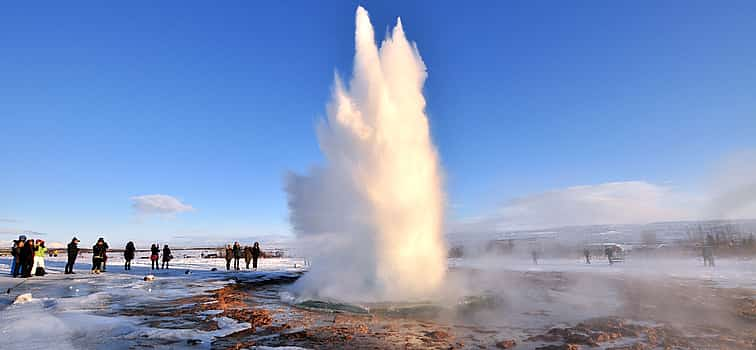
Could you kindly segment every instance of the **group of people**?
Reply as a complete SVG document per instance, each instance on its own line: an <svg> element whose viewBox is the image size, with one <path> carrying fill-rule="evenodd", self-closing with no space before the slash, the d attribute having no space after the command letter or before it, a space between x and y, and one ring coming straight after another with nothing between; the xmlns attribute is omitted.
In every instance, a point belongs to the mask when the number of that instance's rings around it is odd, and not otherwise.
<svg viewBox="0 0 756 350"><path fill-rule="evenodd" d="M257 271L258 259L263 256L258 242L254 242L252 247L246 245L243 249L238 241L233 244L234 245L228 244L225 250L225 257L227 270L231 270L231 261L234 261L234 270L240 270L240 259L244 258L246 265L246 269L250 269L250 262L252 262L252 268Z"/></svg>
<svg viewBox="0 0 756 350"><path fill-rule="evenodd" d="M13 259L11 269L12 277L30 277L34 275L40 276L45 274L45 263L44 259L47 252L44 241L40 239L34 240L21 235L18 240L13 240L12 253ZM254 242L253 246L241 246L238 241L233 244L228 244L225 250L225 256L227 270L231 270L231 262L234 261L233 270L240 270L240 261L243 257L246 264L246 268L249 269L252 262L252 269L256 270L258 266L258 259L264 256L260 248L259 242ZM101 236L92 247L92 262L91 273L97 273L106 272L109 244ZM169 269L169 263L173 257L170 248L166 243L161 250L157 244L152 244L150 251L151 269ZM64 274L74 274L74 266L80 251L78 238L74 237L67 246L67 260ZM133 242L129 240L124 250L124 270L131 270L131 263L136 254L136 248Z"/></svg>
<svg viewBox="0 0 756 350"><path fill-rule="evenodd" d="M92 247L92 264L91 273L98 273L106 271L107 253L109 246L101 236ZM67 246L67 260L64 273L67 274L74 274L74 266L77 258L80 252L78 245L81 242L74 236Z"/></svg>
<svg viewBox="0 0 756 350"><path fill-rule="evenodd" d="M152 244L150 249L151 255L150 254L151 266L151 270L160 269L160 247L156 244ZM173 257L170 249L167 244L163 246L162 255L162 269L169 269L169 262ZM129 242L133 246L133 242ZM133 252L131 256L133 260ZM129 270L130 268L130 261L129 264ZM127 247L128 250L128 244Z"/></svg>
<svg viewBox="0 0 756 350"><path fill-rule="evenodd" d="M41 276L45 274L45 269L44 258L47 252L44 240L38 239L29 239L24 235L20 235L18 239L13 241L11 252L13 259L11 266L11 273L13 277L30 277L33 275Z"/></svg>

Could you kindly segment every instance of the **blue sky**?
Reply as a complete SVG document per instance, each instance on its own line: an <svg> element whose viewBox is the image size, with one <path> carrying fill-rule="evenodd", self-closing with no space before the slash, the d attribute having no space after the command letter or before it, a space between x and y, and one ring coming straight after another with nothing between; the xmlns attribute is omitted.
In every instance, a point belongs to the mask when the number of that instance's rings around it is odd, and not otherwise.
<svg viewBox="0 0 756 350"><path fill-rule="evenodd" d="M445 169L450 221L490 215L514 199L575 186L612 183L651 184L656 191L686 193L673 199L700 198L713 168L724 159L756 147L756 4L747 1L718 4L703 1L573 2L481 1L464 6L451 2L248 2L135 1L119 4L99 2L63 2L0 4L0 232L33 231L47 233L49 240L66 241L74 233L89 241L102 234L114 241L166 239L176 236L216 237L289 234L283 178L287 171L302 172L323 160L314 133L315 122L324 115L336 71L348 77L353 57L354 10L360 3L369 11L379 39L400 15L409 39L416 42L430 74L425 87L432 133ZM168 194L193 210L148 216L133 207L136 196Z"/></svg>

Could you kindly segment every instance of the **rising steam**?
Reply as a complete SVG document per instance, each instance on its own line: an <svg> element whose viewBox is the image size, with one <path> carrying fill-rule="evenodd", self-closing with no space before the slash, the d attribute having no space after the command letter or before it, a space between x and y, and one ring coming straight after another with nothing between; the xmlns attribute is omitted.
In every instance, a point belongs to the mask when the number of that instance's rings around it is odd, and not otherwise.
<svg viewBox="0 0 756 350"><path fill-rule="evenodd" d="M301 292L342 299L387 299L424 297L438 288L446 271L442 225L444 209L441 172L437 154L431 139L422 90L426 76L425 66L414 44L407 41L400 19L389 36L377 48L372 26L366 10L359 6L356 12L356 50L352 82L347 86L336 76L332 99L327 110L327 120L321 121L317 129L321 149L326 159L326 166L314 169L306 176L291 174L287 179L286 190L288 194L291 224L313 261L310 272L297 283Z"/></svg>

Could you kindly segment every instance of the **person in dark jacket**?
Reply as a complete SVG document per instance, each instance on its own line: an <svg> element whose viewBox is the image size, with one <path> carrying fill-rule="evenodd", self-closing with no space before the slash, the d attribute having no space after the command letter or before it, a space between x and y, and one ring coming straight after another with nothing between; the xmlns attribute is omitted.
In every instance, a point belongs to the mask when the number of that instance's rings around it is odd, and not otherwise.
<svg viewBox="0 0 756 350"><path fill-rule="evenodd" d="M71 241L67 247L67 262L65 266L65 274L74 274L73 269L76 259L79 253L78 243L81 242L74 236Z"/></svg>
<svg viewBox="0 0 756 350"><path fill-rule="evenodd" d="M259 246L259 242L255 242L252 248L253 270L257 270L257 266L258 258L262 257L262 252Z"/></svg>
<svg viewBox="0 0 756 350"><path fill-rule="evenodd" d="M225 250L225 257L227 270L230 270L231 263L231 259L232 261L234 255L232 246L230 245L232 244L228 244L226 249Z"/></svg>
<svg viewBox="0 0 756 350"><path fill-rule="evenodd" d="M92 256L93 261L92 272L95 273L99 273L104 270L102 270L105 257L106 249L104 240L99 239L92 249L93 258Z"/></svg>
<svg viewBox="0 0 756 350"><path fill-rule="evenodd" d="M152 244L151 249L151 254L150 259L152 263L151 268L152 269L158 269L160 268L159 261L159 255L160 251L157 245L156 244Z"/></svg>
<svg viewBox="0 0 756 350"><path fill-rule="evenodd" d="M243 252L243 254L245 262L246 269L249 269L250 267L250 263L252 259L252 248L249 246L245 246Z"/></svg>
<svg viewBox="0 0 756 350"><path fill-rule="evenodd" d="M126 246L124 252L124 256L125 262L124 269L127 270L131 270L131 261L134 259L135 255L135 246L133 242L129 241Z"/></svg>
<svg viewBox="0 0 756 350"><path fill-rule="evenodd" d="M163 253L162 262L163 266L161 267L164 269L168 269L169 267L169 262L172 258L171 251L167 244L165 244L163 249Z"/></svg>
<svg viewBox="0 0 756 350"><path fill-rule="evenodd" d="M20 235L18 240L15 244L12 251L14 258L14 265L12 269L12 274L14 278L23 273L23 261L21 257L21 250L25 247L26 236Z"/></svg>
<svg viewBox="0 0 756 350"><path fill-rule="evenodd" d="M24 245L22 250L20 252L20 261L22 264L22 277L31 277L35 248L33 239L27 239Z"/></svg>
<svg viewBox="0 0 756 350"><path fill-rule="evenodd" d="M242 257L243 252L242 251L240 244L237 242L235 242L233 247L234 267L235 271L240 269L239 265L239 261Z"/></svg>
<svg viewBox="0 0 756 350"><path fill-rule="evenodd" d="M102 267L101 271L104 272L106 271L106 263L108 258L107 256L107 252L109 248L109 245L105 242L103 237L100 237L98 240L99 243L100 241L103 243L103 247L104 249L102 257L103 257L102 262Z"/></svg>

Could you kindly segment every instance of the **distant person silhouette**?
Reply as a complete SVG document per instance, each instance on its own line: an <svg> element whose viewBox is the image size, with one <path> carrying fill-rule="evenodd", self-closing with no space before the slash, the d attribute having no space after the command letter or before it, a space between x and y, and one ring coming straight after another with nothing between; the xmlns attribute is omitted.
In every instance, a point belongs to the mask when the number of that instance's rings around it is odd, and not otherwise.
<svg viewBox="0 0 756 350"><path fill-rule="evenodd" d="M227 270L230 270L231 268L231 261L233 258L234 254L233 249L231 244L228 244L225 250L225 254L226 266Z"/></svg>
<svg viewBox="0 0 756 350"><path fill-rule="evenodd" d="M171 251L167 244L165 244L163 250L163 260L162 258L163 265L163 269L169 269L169 262L172 258Z"/></svg>
<svg viewBox="0 0 756 350"><path fill-rule="evenodd" d="M250 263L252 259L252 248L249 246L245 246L243 252L245 263L246 269L249 269L250 267Z"/></svg>
<svg viewBox="0 0 756 350"><path fill-rule="evenodd" d="M242 250L240 245L239 242L235 242L233 247L234 267L235 270L240 270L239 261L242 257Z"/></svg>
<svg viewBox="0 0 756 350"><path fill-rule="evenodd" d="M587 248L585 248L583 252L583 253L585 257L586 264L591 264L590 259L590 250Z"/></svg>
<svg viewBox="0 0 756 350"><path fill-rule="evenodd" d="M252 249L253 269L257 271L258 264L258 260L262 255L262 253L258 242L255 242Z"/></svg>
<svg viewBox="0 0 756 350"><path fill-rule="evenodd" d="M160 250L157 244L152 244L150 250L151 250L151 254L150 258L151 262L151 270L160 269L159 260L159 256Z"/></svg>
<svg viewBox="0 0 756 350"><path fill-rule="evenodd" d="M129 241L126 246L124 252L124 256L125 262L124 269L127 270L131 270L131 261L134 259L135 255L135 251L136 251L134 243L131 241Z"/></svg>

